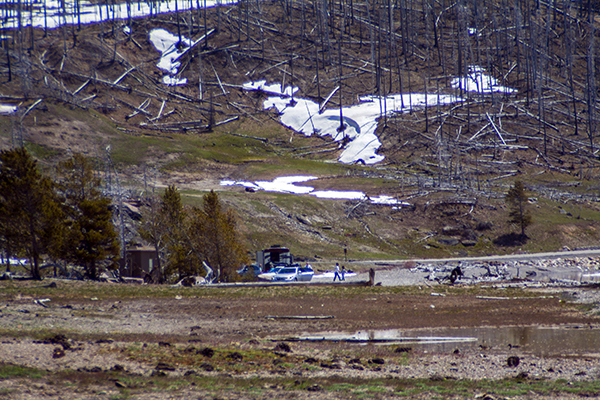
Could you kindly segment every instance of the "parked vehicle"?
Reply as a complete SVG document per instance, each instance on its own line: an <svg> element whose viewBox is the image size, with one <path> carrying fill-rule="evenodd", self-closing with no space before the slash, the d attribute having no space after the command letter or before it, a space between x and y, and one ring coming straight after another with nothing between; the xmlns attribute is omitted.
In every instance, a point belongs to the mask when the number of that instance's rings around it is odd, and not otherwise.
<svg viewBox="0 0 600 400"><path fill-rule="evenodd" d="M282 269L275 273L272 279L274 281L290 282L293 281L310 281L314 275L314 271L309 266L303 267L297 264L292 266L282 268Z"/></svg>
<svg viewBox="0 0 600 400"><path fill-rule="evenodd" d="M237 271L237 273L243 277L251 277L253 278L258 276L262 272L260 267L257 265L253 264L251 265L247 265Z"/></svg>
<svg viewBox="0 0 600 400"><path fill-rule="evenodd" d="M301 281L311 281L314 274L314 272L311 266L308 265L304 267L300 267L299 272L299 276L298 280Z"/></svg>
<svg viewBox="0 0 600 400"><path fill-rule="evenodd" d="M266 272L262 273L257 276L258 279L270 281L272 280L274 275L282 269L288 266L284 265L276 265Z"/></svg>

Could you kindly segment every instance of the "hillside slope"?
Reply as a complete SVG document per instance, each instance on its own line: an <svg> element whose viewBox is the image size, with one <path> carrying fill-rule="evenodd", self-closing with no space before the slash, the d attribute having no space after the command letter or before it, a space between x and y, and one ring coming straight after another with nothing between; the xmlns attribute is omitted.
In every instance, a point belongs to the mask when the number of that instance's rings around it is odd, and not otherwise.
<svg viewBox="0 0 600 400"><path fill-rule="evenodd" d="M351 258L437 256L457 254L486 254L595 246L598 240L597 73L597 14L568 2L472 2L290 1L241 2L235 5L189 10L179 5L178 12L47 29L27 26L2 31L11 38L3 41L0 103L18 105L17 113L0 115L1 148L24 143L48 168L75 150L97 159L109 191L125 193L133 201L168 184L176 184L193 204L205 190L219 189L223 199L237 210L251 251L276 243L290 246L294 253L308 257L341 258L346 247ZM299 87L292 100L300 105L321 104L336 87L340 88L323 108L332 121L328 131L337 141L315 126L310 137L281 126L277 112L264 110L263 102L272 95L243 89L244 83L258 81ZM262 192L246 192L242 186L219 186L222 179L257 181L287 175L310 175L320 178L306 183L317 190L359 190L371 197L389 195L409 205L400 208L358 200L338 200ZM382 106L375 133L382 146L374 149L381 162L339 162L360 129L347 117L362 95L385 96L400 93L408 97L396 98L404 112L389 113L388 102L371 99ZM511 237L503 197L516 178L523 181L532 198L533 223L524 242ZM157 68L161 54L150 40L154 29L164 29L177 36L180 66L174 75ZM446 95L458 98L453 104L441 105L434 99ZM186 85L167 86L163 82L169 80L187 79ZM424 104L415 104L421 93L434 95ZM15 15L15 10L4 4L2 17ZM486 90L490 76L498 81L495 90Z"/></svg>

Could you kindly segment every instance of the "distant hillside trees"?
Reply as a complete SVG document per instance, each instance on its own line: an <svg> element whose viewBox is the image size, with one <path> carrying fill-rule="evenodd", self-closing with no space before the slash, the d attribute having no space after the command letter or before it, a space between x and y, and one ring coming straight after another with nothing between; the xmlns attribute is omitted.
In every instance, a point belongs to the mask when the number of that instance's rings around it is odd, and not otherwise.
<svg viewBox="0 0 600 400"><path fill-rule="evenodd" d="M26 256L30 261L29 272L34 279L41 279L40 263L43 256L84 267L88 278L97 279L103 267L115 267L120 248L112 221L110 207L110 199L103 196L98 189L100 182L93 174L91 166L85 157L78 155L60 165L58 169L59 180L55 182L38 170L36 162L24 148L2 151L0 155L0 246L8 258Z"/></svg>
<svg viewBox="0 0 600 400"><path fill-rule="evenodd" d="M527 208L528 198L523 185L522 181L516 181L513 187L510 188L505 198L505 199L508 204L510 209L509 216L509 223L515 224L521 228L521 236L525 238L525 230L532 222L531 214Z"/></svg>
<svg viewBox="0 0 600 400"><path fill-rule="evenodd" d="M224 211L217 194L213 191L203 196L203 208L189 208L182 204L180 195L176 187L170 185L159 199L150 199L149 205L143 210L143 221L140 230L140 236L154 247L159 258L158 271L153 274L154 279L161 277L157 281L173 280L206 272L211 273L203 266L208 265L213 271L212 279L219 281L237 281L236 269L246 262L246 250L236 229L235 215L232 210Z"/></svg>

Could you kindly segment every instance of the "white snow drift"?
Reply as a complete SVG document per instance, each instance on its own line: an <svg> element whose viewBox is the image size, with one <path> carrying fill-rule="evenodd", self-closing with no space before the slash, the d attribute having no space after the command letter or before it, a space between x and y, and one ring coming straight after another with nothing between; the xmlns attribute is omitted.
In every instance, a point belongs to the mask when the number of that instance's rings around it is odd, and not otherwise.
<svg viewBox="0 0 600 400"><path fill-rule="evenodd" d="M398 200L391 196L385 195L370 197L359 191L337 191L333 190L321 191L315 191L313 187L307 186L296 186L295 184L317 179L315 176L285 176L276 178L272 181L244 181L224 180L219 183L223 186L239 185L257 190L263 190L273 192L297 194L309 194L319 198L369 201L374 204L380 204L396 206L410 206L410 203Z"/></svg>

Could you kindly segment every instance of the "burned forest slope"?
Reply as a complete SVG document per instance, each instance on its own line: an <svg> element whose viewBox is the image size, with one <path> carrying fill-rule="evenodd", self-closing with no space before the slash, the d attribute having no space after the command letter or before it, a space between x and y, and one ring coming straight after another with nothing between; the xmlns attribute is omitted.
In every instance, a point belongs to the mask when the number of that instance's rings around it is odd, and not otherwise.
<svg viewBox="0 0 600 400"><path fill-rule="evenodd" d="M60 161L77 151L95 159L110 193L125 197L132 210L143 203L146 195L172 184L181 189L187 203L198 204L206 190L217 189L225 203L236 210L249 249L256 250L275 243L286 245L307 259L321 259L349 258L402 258L543 251L595 246L600 236L598 102L598 13L591 3L564 1L429 1L288 0L247 2L203 8L186 8L139 17L105 18L103 22L61 25L57 27L33 26L25 18L34 6L0 5L3 22L0 58L0 104L17 106L16 112L0 114L0 147L25 145L49 172ZM338 132L327 136L314 124L310 137L282 125L278 112L263 106L273 94L243 85L259 81L298 88L286 106L313 101L323 113L340 111ZM316 178L305 184L317 190L360 191L369 196L362 199L328 199L262 191L247 191L241 186L221 186L221 180L247 181L268 180L285 175L310 175ZM380 106L375 132L377 162L342 158L354 139L348 132L365 130L343 115L367 100ZM509 224L504 196L517 179L524 183L533 220L525 239L513 233L520 230ZM177 36L178 70L167 72L157 67L162 55L150 38L159 29ZM368 200L385 194L400 203L393 206ZM139 241L132 219L127 226L129 244ZM130 3L131 9L139 9L147 3Z"/></svg>

